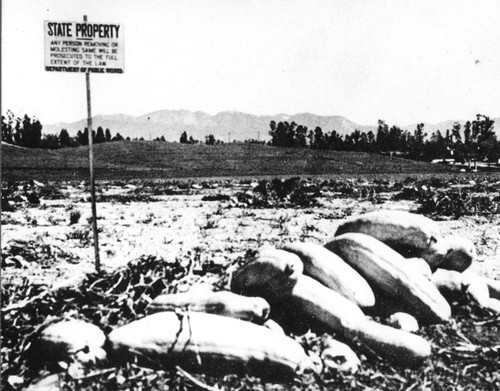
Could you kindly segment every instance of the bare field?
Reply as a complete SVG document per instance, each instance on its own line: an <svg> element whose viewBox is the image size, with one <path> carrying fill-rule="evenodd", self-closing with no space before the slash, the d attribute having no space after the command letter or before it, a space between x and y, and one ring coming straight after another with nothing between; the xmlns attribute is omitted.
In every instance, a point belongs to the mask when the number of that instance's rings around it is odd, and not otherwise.
<svg viewBox="0 0 500 391"><path fill-rule="evenodd" d="M123 187L102 183L97 189L101 197L120 198L120 201L98 202L98 222L101 260L104 268L113 269L143 255L152 255L171 259L189 252L199 252L205 261L227 264L244 255L247 250L255 250L264 244L281 245L288 242L303 241L323 243L334 234L339 223L346 217L381 209L416 210L417 204L411 201L388 200L380 205L368 199L338 198L331 194L320 197L318 206L302 208L247 208L229 200L204 201L202 197L223 195L233 199L237 192L248 191L253 185L227 181L225 187L203 188L197 184L178 195L165 195L141 194L152 198L148 202L133 201L134 184ZM51 246L64 252L69 261L61 256L58 262L39 265L35 262L29 262L31 278L50 285L53 279L59 283L62 277L74 277L76 273L85 273L93 271L94 251L92 244L91 215L88 191L83 186L77 187L68 185L61 190L65 198L54 200L41 200L41 205L34 207L27 206L14 212L4 212L2 216L2 249L12 242L19 243L28 242L37 247ZM499 216L469 216L456 219L442 219L439 223L444 236L457 235L469 238L476 244L478 252L478 262L474 267L482 273L500 278L500 247ZM4 268L3 279L10 279L11 275L24 274L23 269ZM70 225L70 214L77 211L81 216L78 222Z"/></svg>

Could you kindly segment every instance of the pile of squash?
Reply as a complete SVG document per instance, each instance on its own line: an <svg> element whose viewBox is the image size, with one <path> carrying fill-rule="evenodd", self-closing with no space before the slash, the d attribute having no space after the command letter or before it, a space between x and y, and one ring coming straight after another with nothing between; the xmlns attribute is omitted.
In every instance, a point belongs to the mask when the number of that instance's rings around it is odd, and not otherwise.
<svg viewBox="0 0 500 391"><path fill-rule="evenodd" d="M70 355L83 364L105 361L114 364L133 361L143 365L160 368L179 367L197 372L217 374L226 373L252 374L263 378L286 379L306 371L320 372L330 368L355 372L361 362L350 347L363 347L400 366L418 366L431 356L431 343L415 333L421 324L444 323L451 320L451 302L471 300L496 313L500 313L500 282L480 277L469 270L476 257L475 247L468 239L454 237L442 238L435 222L423 216L397 211L377 211L353 218L341 224L332 239L323 246L311 243L291 243L279 248L265 247L259 250L252 260L232 273L229 291L194 290L190 292L157 296L150 304L147 316L115 329L105 337L93 328L71 321L51 325L41 334L40 345L52 360L59 361ZM299 342L284 332L304 323L310 328L326 331L337 339L327 338L319 355L306 352ZM82 347L86 329L92 338Z"/></svg>

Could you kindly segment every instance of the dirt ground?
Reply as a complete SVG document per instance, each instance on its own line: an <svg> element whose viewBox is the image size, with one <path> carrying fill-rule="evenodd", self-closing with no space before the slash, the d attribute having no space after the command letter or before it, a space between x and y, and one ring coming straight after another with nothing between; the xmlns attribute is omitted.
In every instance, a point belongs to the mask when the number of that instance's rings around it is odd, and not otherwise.
<svg viewBox="0 0 500 391"><path fill-rule="evenodd" d="M234 186L192 187L186 194L151 196L149 201L125 201L136 190L134 185L117 186L109 184L99 184L100 194L109 198L120 197L119 201L99 202L97 206L100 254L103 269L113 270L143 255L156 255L170 260L187 254L199 256L199 263L228 264L243 256L247 250L255 250L264 244L278 245L294 241L305 241L323 243L334 234L339 223L346 217L380 209L415 210L416 204L411 201L392 201L389 194L385 195L385 203L374 203L367 199L337 198L331 194L322 194L319 206L304 208L257 209L240 206L234 199L235 193L251 189L252 185L235 182ZM94 249L92 245L91 212L87 187L68 184L60 189L64 197L60 199L41 199L40 205L23 207L11 212L2 212L2 253L4 257L2 276L3 282L26 278L33 283L55 287L67 284L75 284L94 268ZM444 236L457 235L473 240L479 257L472 268L480 274L500 280L500 215L491 215L442 220L438 222ZM224 195L223 200L207 201L202 197ZM16 256L12 256L16 247L25 249Z"/></svg>

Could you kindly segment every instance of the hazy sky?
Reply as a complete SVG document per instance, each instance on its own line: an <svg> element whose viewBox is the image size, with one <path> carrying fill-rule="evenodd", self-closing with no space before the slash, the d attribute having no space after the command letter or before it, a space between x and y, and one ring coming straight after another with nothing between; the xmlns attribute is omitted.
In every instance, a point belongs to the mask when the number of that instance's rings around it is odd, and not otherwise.
<svg viewBox="0 0 500 391"><path fill-rule="evenodd" d="M212 114L228 109L260 115L267 114L308 112L325 115L343 115L359 124L375 124L380 117L390 124L404 125L419 122L436 122L452 119L472 119L476 113L500 117L500 0L428 0L414 1L392 0L292 1L198 0L86 0L2 0L2 114L9 108L17 115L27 114L38 117L44 123L79 120L86 117L85 75L78 73L44 72L43 20L64 21L81 21L85 14L91 22L123 23L125 35L125 73L121 75L91 74L93 115L121 113L137 115L163 109L201 110Z"/></svg>

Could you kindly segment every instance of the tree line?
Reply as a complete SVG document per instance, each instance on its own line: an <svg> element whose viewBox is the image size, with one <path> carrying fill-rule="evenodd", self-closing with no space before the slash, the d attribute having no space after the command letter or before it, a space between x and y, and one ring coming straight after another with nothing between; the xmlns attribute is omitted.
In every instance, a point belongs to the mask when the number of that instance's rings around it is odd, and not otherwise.
<svg viewBox="0 0 500 391"><path fill-rule="evenodd" d="M383 120L379 120L376 135L373 131L363 132L356 130L346 135L340 135L335 129L328 133L317 127L311 131L305 126L294 123L271 121L269 134L271 138L269 145L279 147L306 148L325 150L368 152L385 154L396 153L417 160L447 159L452 158L460 162L475 160L499 161L500 155L500 144L494 130L494 121L487 116L478 114L475 120L466 122L463 127L456 121L451 129L447 129L444 134L439 129L429 134L424 131L424 124L418 124L412 132L400 128L396 126L389 127Z"/></svg>
<svg viewBox="0 0 500 391"><path fill-rule="evenodd" d="M88 145L89 138L88 129L84 128L83 133L80 129L75 137L71 137L66 129L62 129L58 135L54 134L50 134L42 135L43 126L38 119L32 118L26 114L22 117L16 117L9 109L6 116L2 115L2 123L1 127L2 137L2 141L23 147L30 148L55 149L70 147L75 147ZM101 143L115 141L121 141L125 139L118 133L113 137L109 129L104 130L99 126L96 131L92 131L93 143Z"/></svg>
<svg viewBox="0 0 500 391"><path fill-rule="evenodd" d="M189 136L189 139L186 131L184 131L181 135L179 141L182 144L198 144L201 142L200 141L193 138L193 136ZM224 144L223 140L216 139L214 135L212 134L211 134L205 137L205 144L208 145L217 145Z"/></svg>

